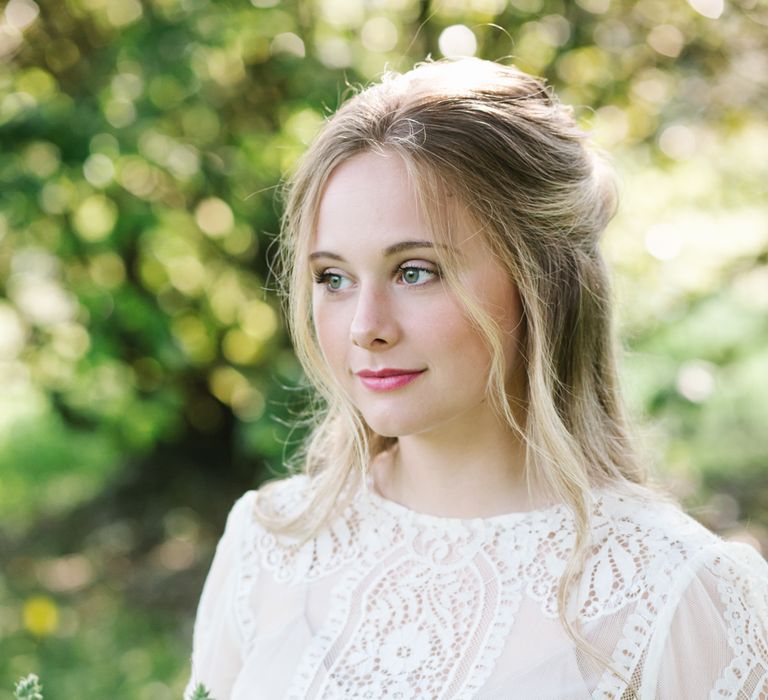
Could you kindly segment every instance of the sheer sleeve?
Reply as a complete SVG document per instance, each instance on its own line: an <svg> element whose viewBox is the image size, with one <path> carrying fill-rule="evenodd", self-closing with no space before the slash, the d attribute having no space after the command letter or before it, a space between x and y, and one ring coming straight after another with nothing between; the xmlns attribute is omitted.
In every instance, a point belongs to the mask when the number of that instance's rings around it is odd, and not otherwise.
<svg viewBox="0 0 768 700"><path fill-rule="evenodd" d="M224 700L230 697L232 686L242 666L242 637L236 615L236 598L240 565L240 554L252 507L254 491L247 493L236 502L229 514L224 533L219 542L201 594L194 626L193 639L192 670L184 698L190 698L197 684L203 683L215 699Z"/></svg>
<svg viewBox="0 0 768 700"><path fill-rule="evenodd" d="M667 607L660 613L658 626L648 652L644 682L640 697L662 700L736 699L742 700L768 697L768 566L753 547L743 544L721 542L703 552L677 589L669 598Z"/></svg>

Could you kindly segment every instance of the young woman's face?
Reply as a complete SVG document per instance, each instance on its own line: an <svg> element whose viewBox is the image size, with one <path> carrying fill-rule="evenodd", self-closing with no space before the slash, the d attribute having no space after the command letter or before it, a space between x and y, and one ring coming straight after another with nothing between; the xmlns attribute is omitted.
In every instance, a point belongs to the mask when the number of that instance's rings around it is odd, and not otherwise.
<svg viewBox="0 0 768 700"><path fill-rule="evenodd" d="M490 419L484 392L490 366L491 354L454 293L441 279L433 240L423 223L401 159L397 155L366 152L350 158L334 170L328 182L321 203L309 261L315 280L312 299L314 324L322 353L336 379L373 431L391 438L461 427L473 430L473 422ZM455 239L460 261L459 275L464 287L499 323L503 331L508 375L517 367L517 342L522 331L520 303L516 287L470 226ZM362 371L393 370L406 374L385 379L367 379L358 375Z"/></svg>

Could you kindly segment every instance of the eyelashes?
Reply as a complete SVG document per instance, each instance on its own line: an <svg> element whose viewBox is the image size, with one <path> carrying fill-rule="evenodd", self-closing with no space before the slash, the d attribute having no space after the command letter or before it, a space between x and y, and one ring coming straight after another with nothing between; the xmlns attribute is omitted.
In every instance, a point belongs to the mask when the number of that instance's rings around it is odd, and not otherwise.
<svg viewBox="0 0 768 700"><path fill-rule="evenodd" d="M422 273L422 272L432 276L431 279L436 278L439 276L438 272L435 270L430 268L417 265L403 265L398 268L398 272L402 273L400 278L404 278L405 273L416 270L417 274ZM414 284L415 285L407 285L410 286L420 286L420 284ZM421 284L425 284L427 282L422 282Z"/></svg>
<svg viewBox="0 0 768 700"><path fill-rule="evenodd" d="M324 290L330 294L334 294L342 291L345 287L340 287L334 288L329 286L333 280L337 280L341 281L347 279L343 274L326 270L322 270L313 273L313 277L316 284L323 285ZM438 269L434 269L418 265L410 264L408 265L402 265L397 268L398 275L401 279L405 279L405 275L411 272L415 272L417 276L422 276L422 274L431 275L433 279L441 277ZM412 284L406 283L406 286L418 287L423 286L428 283L432 279Z"/></svg>
<svg viewBox="0 0 768 700"><path fill-rule="evenodd" d="M336 293L338 289L333 289L328 286L329 282L332 278L343 278L343 275L324 271L312 273L316 284L324 286L324 290L330 293Z"/></svg>

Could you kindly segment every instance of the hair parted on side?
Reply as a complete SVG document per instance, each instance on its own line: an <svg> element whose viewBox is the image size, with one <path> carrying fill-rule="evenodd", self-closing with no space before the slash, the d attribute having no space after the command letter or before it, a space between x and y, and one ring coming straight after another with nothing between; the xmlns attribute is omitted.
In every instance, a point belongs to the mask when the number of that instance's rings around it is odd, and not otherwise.
<svg viewBox="0 0 768 700"><path fill-rule="evenodd" d="M354 155L368 150L396 154L402 157L426 223L436 240L449 240L458 226L470 221L518 287L525 325L520 356L524 365L524 401L514 403L506 393L500 328L462 289L453 255L438 248L446 280L485 339L493 357L486 391L494 408L526 444L526 478L572 508L578 541L560 588L560 614L570 634L573 630L564 617L567 588L583 563L587 542L591 493L605 484L643 495L653 493L647 470L635 444L618 382L618 351L608 274L599 247L600 236L616 210L617 198L613 172L576 123L571 108L560 104L546 83L511 66L474 58L425 61L406 73L386 73L382 80L353 96L329 118L287 183L279 263L279 282L296 354L317 397L311 416L311 432L292 460L292 468L310 475L313 482L312 499L290 520L264 506L256 515L272 530L309 537L343 506L374 456L397 441L374 433L335 384L317 343L311 317L311 276L307 260L324 186L335 168Z"/></svg>

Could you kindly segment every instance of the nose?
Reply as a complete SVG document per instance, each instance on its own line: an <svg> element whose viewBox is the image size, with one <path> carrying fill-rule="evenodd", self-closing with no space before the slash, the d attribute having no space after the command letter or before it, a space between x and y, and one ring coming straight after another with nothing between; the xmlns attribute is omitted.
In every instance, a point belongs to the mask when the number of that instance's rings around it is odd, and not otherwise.
<svg viewBox="0 0 768 700"><path fill-rule="evenodd" d="M392 301L385 291L375 289L372 285L367 287L362 285L357 299L354 314L350 327L350 337L353 344L366 349L389 346L396 342L399 332L392 306Z"/></svg>

